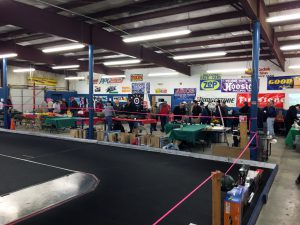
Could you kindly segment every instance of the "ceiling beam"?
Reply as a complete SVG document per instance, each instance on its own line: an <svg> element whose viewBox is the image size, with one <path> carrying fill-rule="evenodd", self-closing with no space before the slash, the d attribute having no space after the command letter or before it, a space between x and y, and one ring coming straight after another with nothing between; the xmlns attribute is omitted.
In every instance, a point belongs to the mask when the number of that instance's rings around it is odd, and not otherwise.
<svg viewBox="0 0 300 225"><path fill-rule="evenodd" d="M218 63L231 62L248 61L252 61L252 57L251 57L245 56L247 57L232 58L228 58L218 59L206 60L195 62L192 63L195 65L200 65L211 64ZM260 60L265 60L270 59L273 57L267 56L262 56L261 55Z"/></svg>
<svg viewBox="0 0 300 225"><path fill-rule="evenodd" d="M154 12L150 12L131 16L126 17L118 19L105 21L108 23L112 25L118 25L130 23L134 22L147 20L156 18L163 17L180 14L181 13L186 13L199 10L202 10L215 7L223 6L227 4L232 4L230 3L237 1L235 0L216 0L212 1L202 2L193 3L188 5L182 6L177 6L173 8L163 9Z"/></svg>
<svg viewBox="0 0 300 225"><path fill-rule="evenodd" d="M241 3L246 13L249 18L255 21L257 20L260 22L261 26L261 33L262 37L268 45L271 51L275 57L281 68L283 72L285 69L285 58L281 50L280 49L279 43L275 34L274 30L269 23L266 22L266 18L268 17L268 13L267 11L263 0L256 0L258 1L250 0L240 0Z"/></svg>
<svg viewBox="0 0 300 225"><path fill-rule="evenodd" d="M233 11L229 12L216 14L206 16L187 19L171 22L169 22L145 26L138 28L127 29L124 31L130 34L135 34L140 33L149 32L166 29L175 28L183 26L187 26L199 24L204 23L219 21L224 20L237 18L244 17L244 13L237 11Z"/></svg>
<svg viewBox="0 0 300 225"><path fill-rule="evenodd" d="M300 8L300 1L286 1L288 2L283 2L269 5L268 4L267 9L269 13L273 12L277 12L281 11L294 9L299 8Z"/></svg>
<svg viewBox="0 0 300 225"><path fill-rule="evenodd" d="M26 47L15 44L13 41L8 41L6 42L0 42L0 47L1 51L5 52L8 51L12 51L12 49L18 54L18 58L20 59L38 63L45 63L49 65L49 66L53 65L72 64L79 64L82 71L88 71L88 62L84 62L73 59L67 57L54 55L49 55L45 54L41 51L32 47L26 46ZM108 68L102 65L95 65L94 71L98 73L109 74L122 74L123 72L116 68Z"/></svg>
<svg viewBox="0 0 300 225"><path fill-rule="evenodd" d="M129 45L123 42L122 38L103 29L84 22L77 21L71 18L68 18L64 16L48 12L44 10L18 2L10 0L2 0L0 3L0 21L4 21L26 29L38 32L46 33L82 42L87 44L92 43L97 48L101 48L133 56L141 59L147 62L151 62L164 67L172 69L184 74L190 75L190 68L187 66L167 57L156 53L139 45ZM30 17L26 16L30 14Z"/></svg>
<svg viewBox="0 0 300 225"><path fill-rule="evenodd" d="M69 10L70 9L71 9L87 5L103 1L105 0L74 0L62 4L56 5L59 7L50 6L45 9L50 12L55 13L63 11L61 8Z"/></svg>

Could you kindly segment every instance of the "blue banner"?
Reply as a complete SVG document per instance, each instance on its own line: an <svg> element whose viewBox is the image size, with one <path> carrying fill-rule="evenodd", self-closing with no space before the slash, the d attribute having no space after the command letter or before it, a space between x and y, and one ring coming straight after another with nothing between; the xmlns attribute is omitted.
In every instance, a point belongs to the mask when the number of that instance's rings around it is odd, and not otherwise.
<svg viewBox="0 0 300 225"><path fill-rule="evenodd" d="M176 106L180 104L182 102L193 102L191 101L195 100L196 94L196 88L175 88L174 91L174 101L173 105Z"/></svg>
<svg viewBox="0 0 300 225"><path fill-rule="evenodd" d="M294 79L297 77L295 76L278 76L274 77L268 77L267 82L267 90L282 90L288 88L294 88Z"/></svg>

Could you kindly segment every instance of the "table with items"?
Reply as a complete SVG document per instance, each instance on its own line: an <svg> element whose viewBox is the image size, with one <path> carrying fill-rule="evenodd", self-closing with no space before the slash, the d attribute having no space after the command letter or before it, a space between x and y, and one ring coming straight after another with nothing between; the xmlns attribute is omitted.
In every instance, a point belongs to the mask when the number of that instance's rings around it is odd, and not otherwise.
<svg viewBox="0 0 300 225"><path fill-rule="evenodd" d="M300 129L292 127L289 131L288 135L286 136L285 143L289 148L292 148L297 135L300 135Z"/></svg>

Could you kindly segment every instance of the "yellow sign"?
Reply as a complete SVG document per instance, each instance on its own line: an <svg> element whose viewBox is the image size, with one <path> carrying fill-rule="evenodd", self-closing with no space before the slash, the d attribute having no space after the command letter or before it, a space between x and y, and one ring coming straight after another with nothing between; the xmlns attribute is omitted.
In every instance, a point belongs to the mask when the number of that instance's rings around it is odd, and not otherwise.
<svg viewBox="0 0 300 225"><path fill-rule="evenodd" d="M57 85L57 81L54 79L45 78L41 77L28 77L27 80L28 81L28 85L32 85L34 84L40 86L55 86Z"/></svg>
<svg viewBox="0 0 300 225"><path fill-rule="evenodd" d="M122 86L122 93L130 93L131 91L131 87L129 86Z"/></svg>

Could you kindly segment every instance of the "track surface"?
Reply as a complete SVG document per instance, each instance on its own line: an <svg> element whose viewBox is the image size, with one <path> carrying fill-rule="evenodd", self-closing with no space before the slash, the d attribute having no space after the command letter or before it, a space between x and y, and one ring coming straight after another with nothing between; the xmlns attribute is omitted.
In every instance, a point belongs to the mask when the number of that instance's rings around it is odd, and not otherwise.
<svg viewBox="0 0 300 225"><path fill-rule="evenodd" d="M231 165L224 163L208 160L157 153L107 146L67 141L0 132L0 154L4 154L24 158L43 163L94 174L100 179L100 183L95 192L26 221L19 224L68 225L144 225L153 223L171 207L181 199L215 170L224 171ZM169 215L161 224L178 225L186 225L190 223L201 224L211 224L211 184L209 182L198 191L174 212ZM263 180L264 184L272 170L265 170ZM243 225L251 213L251 207L245 217ZM236 172L231 172L231 176L237 176ZM237 171L239 167L234 167L232 171Z"/></svg>

